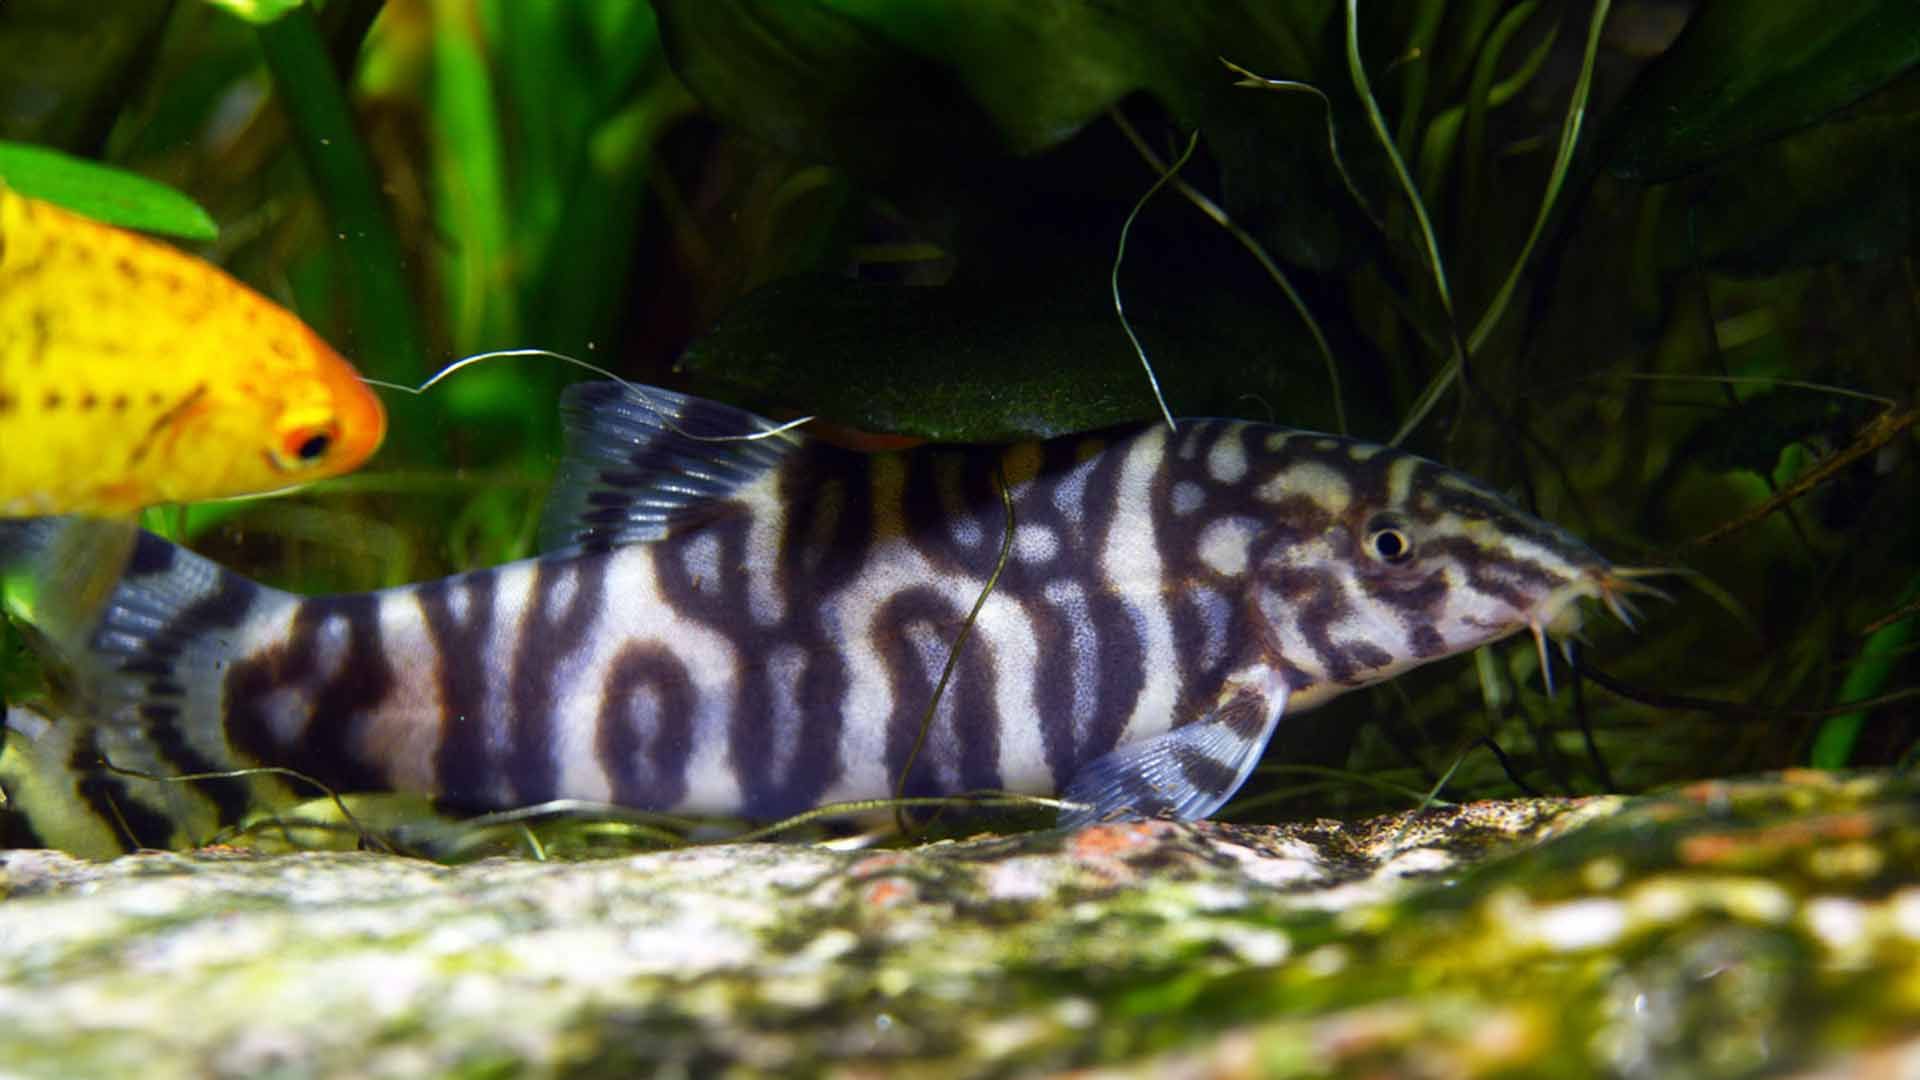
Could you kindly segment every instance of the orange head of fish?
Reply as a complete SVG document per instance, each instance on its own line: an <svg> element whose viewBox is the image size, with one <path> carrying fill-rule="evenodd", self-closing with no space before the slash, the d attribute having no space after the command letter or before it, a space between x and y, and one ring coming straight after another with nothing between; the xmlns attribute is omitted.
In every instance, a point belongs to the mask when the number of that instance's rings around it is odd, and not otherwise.
<svg viewBox="0 0 1920 1080"><path fill-rule="evenodd" d="M295 347L312 365L303 377L296 376L264 396L269 410L261 431L265 444L259 448L259 460L283 487L347 473L365 462L379 447L384 437L386 420L383 404L350 364L310 330L300 326Z"/></svg>
<svg viewBox="0 0 1920 1080"><path fill-rule="evenodd" d="M149 438L158 484L145 501L187 501L273 492L349 472L365 462L381 445L386 424L384 406L349 363L306 326L287 313L275 311L279 318L257 320L243 347L257 354L251 362L238 363L228 380L203 380L157 423Z"/></svg>
<svg viewBox="0 0 1920 1080"><path fill-rule="evenodd" d="M349 363L309 330L303 333L314 364L312 380L287 396L271 427L264 460L292 483L339 475L357 468L379 448L384 436L386 419L382 403Z"/></svg>

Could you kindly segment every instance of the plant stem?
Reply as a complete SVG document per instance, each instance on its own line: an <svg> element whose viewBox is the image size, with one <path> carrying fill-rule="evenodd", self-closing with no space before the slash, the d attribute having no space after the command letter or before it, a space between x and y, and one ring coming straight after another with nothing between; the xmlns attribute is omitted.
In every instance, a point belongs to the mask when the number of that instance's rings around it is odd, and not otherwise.
<svg viewBox="0 0 1920 1080"><path fill-rule="evenodd" d="M366 148L354 127L352 114L310 8L304 6L276 20L257 26L258 39L309 174L350 271L345 280L354 338L350 352L369 375L413 385L425 375L426 363L425 337L404 268L403 255Z"/></svg>

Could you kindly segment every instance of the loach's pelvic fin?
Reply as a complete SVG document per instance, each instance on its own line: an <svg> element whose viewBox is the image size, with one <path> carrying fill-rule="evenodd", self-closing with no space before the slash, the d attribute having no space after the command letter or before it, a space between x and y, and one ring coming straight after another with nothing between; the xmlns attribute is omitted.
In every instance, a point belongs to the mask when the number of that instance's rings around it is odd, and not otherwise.
<svg viewBox="0 0 1920 1080"><path fill-rule="evenodd" d="M1243 785L1263 753L1284 710L1288 689L1275 670L1262 665L1229 676L1213 709L1198 720L1149 739L1122 745L1080 768L1062 791L1058 824L1070 828L1103 821L1158 817L1193 820L1211 816Z"/></svg>
<svg viewBox="0 0 1920 1080"><path fill-rule="evenodd" d="M567 450L544 511L540 534L541 550L552 552L575 545L613 546L661 539L672 525L697 515L763 476L806 440L762 417L727 405L652 387L605 381L572 385L561 394Z"/></svg>

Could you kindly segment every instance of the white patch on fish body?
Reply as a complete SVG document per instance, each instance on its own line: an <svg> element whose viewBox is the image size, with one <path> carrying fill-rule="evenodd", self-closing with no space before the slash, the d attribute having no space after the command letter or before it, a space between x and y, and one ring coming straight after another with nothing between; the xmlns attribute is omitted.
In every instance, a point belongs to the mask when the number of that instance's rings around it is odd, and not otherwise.
<svg viewBox="0 0 1920 1080"><path fill-rule="evenodd" d="M1307 497L1320 504L1330 516L1337 518L1346 513L1352 502L1351 486L1346 476L1331 466L1314 462L1302 462L1290 466L1262 484L1256 491L1257 497L1269 503L1277 503L1292 497Z"/></svg>
<svg viewBox="0 0 1920 1080"><path fill-rule="evenodd" d="M1048 526L1020 524L1016 523L1014 544L1014 554L1022 563L1047 563L1059 555L1060 543L1055 531Z"/></svg>
<svg viewBox="0 0 1920 1080"><path fill-rule="evenodd" d="M606 595L620 597L630 614L628 643L653 645L664 649L682 666L690 683L696 711L689 719L691 750L686 768L687 792L676 809L720 813L735 811L745 800L730 760L729 721L734 708L735 690L744 676L737 650L727 636L696 621L680 618L662 596L650 546L634 549L639 558L617 558L608 568Z"/></svg>
<svg viewBox="0 0 1920 1080"><path fill-rule="evenodd" d="M1092 627L1084 588L1077 579L1065 578L1048 583L1044 591L1044 599L1060 612L1070 631L1070 644L1073 660L1068 677L1072 679L1073 697L1072 724L1076 741L1084 741L1092 721L1097 695L1098 668L1097 639Z"/></svg>
<svg viewBox="0 0 1920 1080"><path fill-rule="evenodd" d="M1233 426L1221 434L1214 442L1208 453L1207 462L1208 474L1216 481L1223 484L1236 483L1244 477L1248 469L1247 455L1238 426Z"/></svg>
<svg viewBox="0 0 1920 1080"><path fill-rule="evenodd" d="M1173 655L1171 626L1164 607L1164 569L1154 530L1151 491L1166 450L1166 429L1157 427L1145 430L1129 442L1116 445L1114 452L1123 453L1110 530L1100 560L1100 571L1113 595L1127 604L1134 625L1127 628L1139 635L1145 680L1120 736L1121 742L1156 735L1170 726L1181 683L1180 667Z"/></svg>
<svg viewBox="0 0 1920 1080"><path fill-rule="evenodd" d="M1011 784L1031 768L1045 762L1044 746L1039 723L1018 723L1017 718L1035 716L1038 705L1038 681L1041 676L1035 665L1041 650L1032 619L1025 605L1004 595L990 594L982 607L966 649L986 647L995 676L995 711L1000 720L997 769L1004 783ZM963 722L979 725L987 718L971 717Z"/></svg>
<svg viewBox="0 0 1920 1080"><path fill-rule="evenodd" d="M778 553L785 533L788 507L780 495L776 475L770 474L744 489L739 497L751 510L747 550L754 553ZM773 626L785 619L787 614L787 600L779 586L778 576L780 563L777 557L750 557L745 560L751 615L760 626Z"/></svg>
<svg viewBox="0 0 1920 1080"><path fill-rule="evenodd" d="M1409 504L1413 478L1418 474L1425 462L1415 457L1402 457L1392 462L1387 469L1387 506L1405 506Z"/></svg>
<svg viewBox="0 0 1920 1080"><path fill-rule="evenodd" d="M1246 572L1253 533L1252 524L1243 518L1224 518L1210 523L1202 530L1197 549L1200 559L1208 568L1221 575L1234 576Z"/></svg>
<svg viewBox="0 0 1920 1080"><path fill-rule="evenodd" d="M1202 585L1196 585L1186 591L1185 601L1198 616L1204 628L1205 635L1199 656L1187 659L1196 670L1207 670L1227 660L1228 639L1233 602L1221 591Z"/></svg>
<svg viewBox="0 0 1920 1080"><path fill-rule="evenodd" d="M710 533L705 533L694 537L681 547L681 570L697 592L708 598L718 597L722 587L720 560L722 552L719 537Z"/></svg>

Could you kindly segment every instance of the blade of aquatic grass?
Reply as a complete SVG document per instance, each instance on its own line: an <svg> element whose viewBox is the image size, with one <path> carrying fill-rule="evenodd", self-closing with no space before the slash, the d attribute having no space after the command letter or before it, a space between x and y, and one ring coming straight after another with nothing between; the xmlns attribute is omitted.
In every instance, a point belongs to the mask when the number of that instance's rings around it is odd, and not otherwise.
<svg viewBox="0 0 1920 1080"><path fill-rule="evenodd" d="M203 0L208 4L226 11L235 16L257 25L271 23L304 6L304 0Z"/></svg>
<svg viewBox="0 0 1920 1080"><path fill-rule="evenodd" d="M1118 109L1110 109L1108 114L1136 150L1162 177L1171 176L1174 189L1245 248L1282 291L1312 337L1328 374L1331 402L1335 413L1336 431L1343 435L1349 432L1338 365L1322 328L1296 287L1260 241L1231 219L1224 209L1168 169L1133 126ZM1326 97L1311 85L1264 79L1222 58L1222 64L1244 77L1240 85L1307 90L1319 96L1324 103ZM1329 110L1329 143L1335 162L1344 177L1347 171L1340 161ZM1372 213L1349 180L1349 186L1364 212Z"/></svg>
<svg viewBox="0 0 1920 1080"><path fill-rule="evenodd" d="M1471 229L1479 208L1483 205L1484 171L1490 154L1487 144L1487 116L1498 105L1493 99L1493 91L1507 48L1539 8L1538 0L1525 0L1502 15L1483 44L1473 70L1465 100L1466 112L1462 132L1461 181L1458 189L1460 216L1455 222L1456 228ZM1538 48L1522 64L1523 73L1530 62L1536 71L1557 36L1557 25L1554 31L1544 36Z"/></svg>
<svg viewBox="0 0 1920 1080"><path fill-rule="evenodd" d="M1421 423L1458 376L1464 357L1477 351L1491 335L1509 305L1521 275L1556 206L1573 159L1590 94L1601 33L1610 7L1610 0L1595 0L1579 77L1570 98L1557 153L1536 217L1527 239L1481 319L1467 338L1464 353L1458 353L1428 385L1390 442L1397 445Z"/></svg>
<svg viewBox="0 0 1920 1080"><path fill-rule="evenodd" d="M1422 141L1418 172L1422 190L1431 197L1440 190L1464 125L1468 120L1469 107L1463 103L1443 109L1428 126ZM1484 98L1484 109L1496 108L1510 101L1536 76L1548 57L1558 32L1556 27L1554 32L1544 37L1512 75L1477 92ZM1490 39L1487 47L1491 50L1496 46ZM1490 75L1495 69L1490 65L1485 69Z"/></svg>
<svg viewBox="0 0 1920 1080"><path fill-rule="evenodd" d="M563 207L545 256L528 287L532 299L526 316L530 339L562 352L584 352L605 341L615 331L636 245L634 240L652 175L653 148L666 130L695 109L695 102L665 66L656 34L630 40L623 49L640 49L649 60L620 95L621 107L597 118L583 149L580 165L568 181Z"/></svg>
<svg viewBox="0 0 1920 1080"><path fill-rule="evenodd" d="M1579 75L1570 98L1554 163L1534 222L1524 245L1514 260L1502 285L1479 322L1469 336L1467 346L1470 353L1483 345L1504 314L1520 277L1558 201L1576 150L1589 98L1603 28L1610 8L1611 0L1595 0Z"/></svg>
<svg viewBox="0 0 1920 1080"><path fill-rule="evenodd" d="M1881 627L1870 635L1845 676L1838 694L1839 704L1870 699L1882 693L1914 633L1917 618L1910 616ZM1810 754L1810 762L1815 768L1838 769L1848 766L1868 715L1862 710L1829 717L1819 726ZM1912 578L1894 608L1912 604L1920 595L1920 577Z"/></svg>
<svg viewBox="0 0 1920 1080"><path fill-rule="evenodd" d="M1296 80L1270 78L1258 75L1223 57L1219 61L1231 71L1242 77L1235 86L1284 92L1304 92L1315 96L1324 108L1327 122L1329 155L1348 193L1358 207L1376 227L1385 233L1386 225L1383 218L1362 192L1347 165L1339 146L1338 132L1331 100L1326 93L1313 84Z"/></svg>
<svg viewBox="0 0 1920 1080"><path fill-rule="evenodd" d="M1350 76L1369 123L1406 195L1420 231L1423 249L1436 293L1449 322L1453 322L1453 308L1450 288L1435 234L1421 194L1386 126L1385 119L1373 94L1359 46L1358 0L1346 0L1346 54Z"/></svg>
<svg viewBox="0 0 1920 1080"><path fill-rule="evenodd" d="M539 266L566 204L566 180L583 145L591 118L588 82L575 67L577 59L569 33L579 15L572 5L504 0L488 0L484 8L491 24L500 27L499 40L513 43L497 57L501 86L505 92L504 119L511 121L513 181L510 189L518 260L522 266Z"/></svg>
<svg viewBox="0 0 1920 1080"><path fill-rule="evenodd" d="M505 161L484 35L472 0L432 0L430 7L433 29L429 102L431 116L436 220L447 249L442 253L440 281L447 297L451 344L458 355L519 344L519 309L511 282L512 250L506 190ZM463 382L449 400L457 410L464 396L485 391L486 378Z"/></svg>
<svg viewBox="0 0 1920 1080"><path fill-rule="evenodd" d="M1456 1L1447 5L1452 25L1458 28L1447 47L1434 55L1435 81L1442 95L1456 94L1468 74L1483 42L1506 0L1470 0L1464 3Z"/></svg>
<svg viewBox="0 0 1920 1080"><path fill-rule="evenodd" d="M1121 326L1140 361L1150 388L1164 420L1171 431L1178 427L1167 405L1160 383L1144 347L1126 316L1120 286L1120 273L1131 228L1140 213L1160 188L1176 177L1179 170L1184 167L1198 146L1200 132L1196 129L1192 132L1185 148L1169 169L1159 170L1154 181L1135 204L1122 223L1110 274L1110 288L1115 312Z"/></svg>
<svg viewBox="0 0 1920 1080"><path fill-rule="evenodd" d="M1359 47L1358 0L1346 0L1346 52L1350 76L1369 122L1404 192L1419 229L1423 250L1435 292L1444 313L1452 355L1449 367L1456 369L1465 362L1446 272L1431 220L1419 190L1387 129L1384 117L1372 92ZM1388 444L1397 444L1411 428L1404 426Z"/></svg>
<svg viewBox="0 0 1920 1080"><path fill-rule="evenodd" d="M366 374L394 381L415 383L426 371L426 338L404 268L402 249L391 222L369 154L354 125L352 114L310 9L303 6L257 28L258 39L309 174L351 272L345 274L345 289L351 313L354 339L345 350ZM391 425L392 436L419 452L426 444L424 427L396 422Z"/></svg>
<svg viewBox="0 0 1920 1080"><path fill-rule="evenodd" d="M1406 41L1406 54L1414 60L1408 64L1401 86L1400 131L1396 137L1402 154L1411 152L1435 71L1430 54L1449 5L1442 0L1419 0Z"/></svg>

